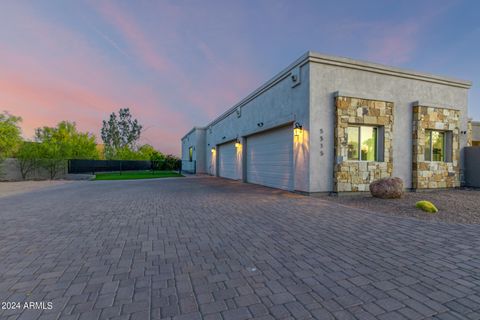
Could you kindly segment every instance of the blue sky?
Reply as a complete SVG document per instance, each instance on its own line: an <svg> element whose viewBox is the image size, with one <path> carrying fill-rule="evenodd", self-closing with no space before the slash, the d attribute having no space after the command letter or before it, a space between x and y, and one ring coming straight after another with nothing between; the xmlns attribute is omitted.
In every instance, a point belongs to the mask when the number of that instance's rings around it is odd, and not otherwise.
<svg viewBox="0 0 480 320"><path fill-rule="evenodd" d="M46 1L7 1L0 2L0 105L0 109L23 117L23 129L25 137L31 137L36 126L53 125L62 120L76 121L79 129L90 131L98 136L102 119L106 119L109 113L128 105L146 129L141 142L151 144L165 152L179 154L179 140L188 129L195 125L203 125L235 103L308 50L380 63L473 81L469 104L469 116L480 121L480 64L478 60L480 48L480 1L272 1Z"/></svg>

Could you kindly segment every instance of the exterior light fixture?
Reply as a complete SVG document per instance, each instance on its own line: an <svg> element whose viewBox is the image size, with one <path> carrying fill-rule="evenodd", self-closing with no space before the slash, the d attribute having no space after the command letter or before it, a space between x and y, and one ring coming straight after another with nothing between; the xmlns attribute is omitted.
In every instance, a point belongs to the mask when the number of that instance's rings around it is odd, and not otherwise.
<svg viewBox="0 0 480 320"><path fill-rule="evenodd" d="M303 129L301 125L297 122L294 125L294 136L299 136L302 132Z"/></svg>
<svg viewBox="0 0 480 320"><path fill-rule="evenodd" d="M216 150L216 148L214 147L213 148L212 146L211 151L213 154Z"/></svg>
<svg viewBox="0 0 480 320"><path fill-rule="evenodd" d="M235 147L238 148L242 147L241 146L241 143L239 139L237 139L235 143Z"/></svg>

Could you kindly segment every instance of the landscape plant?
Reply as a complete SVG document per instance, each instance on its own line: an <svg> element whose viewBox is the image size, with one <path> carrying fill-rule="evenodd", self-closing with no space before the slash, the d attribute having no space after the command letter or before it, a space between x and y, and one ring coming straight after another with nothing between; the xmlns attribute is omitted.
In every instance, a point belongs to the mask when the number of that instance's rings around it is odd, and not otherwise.
<svg viewBox="0 0 480 320"><path fill-rule="evenodd" d="M51 179L57 177L58 173L65 170L66 162L67 159L98 159L99 157L94 135L90 133L86 133L78 132L74 122L62 121L55 127L45 127L36 129L36 134L35 138L39 145L39 149L38 153L40 159L39 164L47 170Z"/></svg>
<svg viewBox="0 0 480 320"><path fill-rule="evenodd" d="M28 176L39 166L40 162L40 147L39 143L35 142L24 141L21 144L15 156L16 157L18 166L23 180L27 179Z"/></svg>
<svg viewBox="0 0 480 320"><path fill-rule="evenodd" d="M18 148L22 141L20 123L22 121L21 117L14 116L5 111L2 113L0 113L0 160L12 156Z"/></svg>
<svg viewBox="0 0 480 320"><path fill-rule="evenodd" d="M131 157L136 147L137 142L140 138L143 126L135 119L132 116L129 108L121 108L118 113L118 117L115 112L111 113L108 121L104 120L101 131L101 136L105 146L105 155L106 159L121 159L125 160L126 157Z"/></svg>
<svg viewBox="0 0 480 320"><path fill-rule="evenodd" d="M434 204L429 201L423 200L416 202L416 207L426 212L433 213L437 213L438 211L438 210Z"/></svg>

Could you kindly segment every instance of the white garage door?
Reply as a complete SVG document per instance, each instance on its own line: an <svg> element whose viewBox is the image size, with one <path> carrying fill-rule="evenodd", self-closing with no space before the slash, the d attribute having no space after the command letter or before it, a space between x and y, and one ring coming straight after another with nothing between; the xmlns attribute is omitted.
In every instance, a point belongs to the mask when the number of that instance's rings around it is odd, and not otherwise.
<svg viewBox="0 0 480 320"><path fill-rule="evenodd" d="M234 180L240 179L237 168L238 167L237 160L237 154L235 145L235 141L230 143L223 144L218 147L218 163L219 167L218 172L219 176L231 179L236 179Z"/></svg>
<svg viewBox="0 0 480 320"><path fill-rule="evenodd" d="M247 181L249 182L286 190L293 190L293 129L289 126L257 134L247 138L246 154L247 160Z"/></svg>

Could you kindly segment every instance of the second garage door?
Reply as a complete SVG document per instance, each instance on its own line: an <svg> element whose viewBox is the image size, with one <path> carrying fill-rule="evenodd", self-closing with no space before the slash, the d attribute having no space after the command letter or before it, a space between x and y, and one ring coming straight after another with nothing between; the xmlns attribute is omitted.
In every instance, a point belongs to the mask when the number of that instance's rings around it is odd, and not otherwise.
<svg viewBox="0 0 480 320"><path fill-rule="evenodd" d="M253 135L247 138L246 155L247 182L263 185L286 190L293 190L293 134L291 126L284 127Z"/></svg>
<svg viewBox="0 0 480 320"><path fill-rule="evenodd" d="M237 154L235 144L234 142L226 143L218 146L218 163L219 167L218 176L223 177L236 180L240 178L238 167Z"/></svg>

